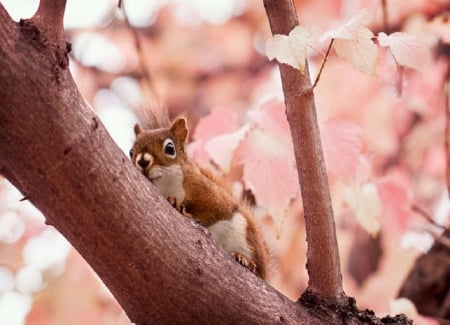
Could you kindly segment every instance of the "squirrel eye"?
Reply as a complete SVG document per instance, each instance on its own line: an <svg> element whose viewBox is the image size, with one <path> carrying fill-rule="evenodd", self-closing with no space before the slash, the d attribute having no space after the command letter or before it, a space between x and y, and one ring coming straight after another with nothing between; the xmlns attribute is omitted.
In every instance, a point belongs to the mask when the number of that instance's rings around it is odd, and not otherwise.
<svg viewBox="0 0 450 325"><path fill-rule="evenodd" d="M166 139L164 142L163 147L164 153L172 159L176 157L176 153L175 146L172 140L170 139Z"/></svg>
<svg viewBox="0 0 450 325"><path fill-rule="evenodd" d="M129 154L131 159L133 156L133 149L130 149Z"/></svg>

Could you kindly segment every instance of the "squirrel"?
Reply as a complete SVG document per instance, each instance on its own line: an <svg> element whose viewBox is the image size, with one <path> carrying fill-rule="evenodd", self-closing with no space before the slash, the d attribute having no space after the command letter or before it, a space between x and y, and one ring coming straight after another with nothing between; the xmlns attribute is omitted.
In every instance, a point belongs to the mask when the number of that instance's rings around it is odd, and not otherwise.
<svg viewBox="0 0 450 325"><path fill-rule="evenodd" d="M208 229L217 245L224 249L238 262L263 279L268 279L268 252L255 220L247 205L233 196L232 192L223 181L206 168L202 167L187 156L186 145L189 131L185 117L179 117L167 128L162 128L143 130L138 123L134 127L136 139L130 152L130 156L133 163L159 190L168 200L171 204L185 216L198 222Z"/></svg>

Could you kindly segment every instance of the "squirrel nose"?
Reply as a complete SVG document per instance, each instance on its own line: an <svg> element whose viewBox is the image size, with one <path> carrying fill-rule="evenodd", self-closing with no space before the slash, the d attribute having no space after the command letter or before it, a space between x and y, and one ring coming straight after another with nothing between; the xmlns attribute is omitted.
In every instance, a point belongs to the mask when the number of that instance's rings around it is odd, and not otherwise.
<svg viewBox="0 0 450 325"><path fill-rule="evenodd" d="M143 167L141 168L145 168L149 165L150 161L148 160L146 160L143 158L138 161L139 166Z"/></svg>

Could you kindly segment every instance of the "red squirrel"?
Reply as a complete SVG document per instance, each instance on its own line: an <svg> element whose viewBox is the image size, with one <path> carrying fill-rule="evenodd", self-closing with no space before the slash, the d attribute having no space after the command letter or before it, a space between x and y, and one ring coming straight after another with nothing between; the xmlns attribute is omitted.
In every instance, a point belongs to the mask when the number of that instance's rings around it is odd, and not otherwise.
<svg viewBox="0 0 450 325"><path fill-rule="evenodd" d="M186 146L188 135L187 123L185 118L177 118L170 127L146 130L142 130L139 124L134 125L136 140L130 152L130 156L133 163L159 190L168 200L175 207L184 215L195 220L208 229L217 245L233 256L240 264L246 267L263 279L268 279L268 252L255 220L249 208L242 201L235 198L224 182L207 169L199 165L188 157L186 151Z"/></svg>

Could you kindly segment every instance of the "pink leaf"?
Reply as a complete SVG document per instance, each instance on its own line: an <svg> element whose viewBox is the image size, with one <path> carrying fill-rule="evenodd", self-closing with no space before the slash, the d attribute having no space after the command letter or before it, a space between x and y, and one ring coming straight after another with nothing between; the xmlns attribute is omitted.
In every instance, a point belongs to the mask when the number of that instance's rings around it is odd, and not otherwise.
<svg viewBox="0 0 450 325"><path fill-rule="evenodd" d="M306 60L306 46L310 41L310 34L308 30L301 26L296 26L289 34L289 36L277 34L269 39L266 44L266 54L270 60L276 58L278 62L287 64L299 70L303 73L305 68Z"/></svg>
<svg viewBox="0 0 450 325"><path fill-rule="evenodd" d="M434 318L430 317L426 317L421 315L418 315L417 320L417 324L424 325L440 325L439 321Z"/></svg>
<svg viewBox="0 0 450 325"><path fill-rule="evenodd" d="M321 134L322 132L322 142L324 150L325 159L328 171L343 179L347 179L353 176L358 169L359 159L361 152L362 146L360 138L361 131L360 127L353 123L345 120L337 119L330 119L322 124Z"/></svg>
<svg viewBox="0 0 450 325"><path fill-rule="evenodd" d="M249 114L253 121L261 128L268 131L281 134L285 133L289 137L289 126L286 115L285 107L284 103L276 100L270 100L262 106L260 110L253 110L249 112Z"/></svg>
<svg viewBox="0 0 450 325"><path fill-rule="evenodd" d="M407 191L404 185L398 183L398 181L385 181L377 184L379 194L381 199L383 203L383 209L384 221L390 224L390 225L395 224L397 225L399 230L402 231L406 230L408 223L410 215L410 211L409 207L411 204L409 196Z"/></svg>
<svg viewBox="0 0 450 325"><path fill-rule="evenodd" d="M334 47L339 57L349 60L351 62L355 69L371 75L375 75L375 70L378 60L378 49L372 40L373 34L369 29L365 27L368 23L368 12L365 10L361 10L345 24L333 30L326 31L321 38L321 42L328 39L335 39Z"/></svg>
<svg viewBox="0 0 450 325"><path fill-rule="evenodd" d="M202 161L207 162L212 158L205 148L207 142L219 135L231 133L238 129L238 116L230 107L219 106L212 109L210 114L200 119L193 134L194 141L188 145L188 150L190 155L194 157L198 161ZM221 161L224 159L222 156Z"/></svg>
<svg viewBox="0 0 450 325"><path fill-rule="evenodd" d="M380 221L382 210L382 205L377 188L373 182L367 182L353 187L347 188L344 194L347 204L351 207L354 212L356 220L360 226L370 234L374 236L379 232L381 225Z"/></svg>
<svg viewBox="0 0 450 325"><path fill-rule="evenodd" d="M291 201L297 194L299 189L297 173L295 168L295 164L289 152L292 148L287 148L278 138L259 129L255 128L247 133L247 137L241 144L236 154L239 162L243 164L243 179L247 188L251 189L255 197L258 204L263 206L266 210L274 219L278 225L281 225L285 217Z"/></svg>
<svg viewBox="0 0 450 325"><path fill-rule="evenodd" d="M189 156L194 158L197 162L208 163L210 160L209 154L206 151L204 147L205 143L201 140L190 142L187 147L188 154Z"/></svg>
<svg viewBox="0 0 450 325"><path fill-rule="evenodd" d="M382 32L378 34L378 41L381 47L389 47L389 48L397 63L401 66L415 69L425 74L430 62L430 53L427 47L416 37L405 33L397 32L387 35Z"/></svg>
<svg viewBox="0 0 450 325"><path fill-rule="evenodd" d="M238 127L238 117L236 113L229 107L219 106L212 109L210 114L200 119L193 135L193 140L201 140L205 141L210 139L215 136L222 134L234 132Z"/></svg>
<svg viewBox="0 0 450 325"><path fill-rule="evenodd" d="M208 141L205 145L205 149L211 159L221 168L224 173L229 173L231 169L231 164L234 152L240 143L244 138L250 127L247 123L242 128L235 132L230 134L225 134L217 136Z"/></svg>

